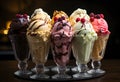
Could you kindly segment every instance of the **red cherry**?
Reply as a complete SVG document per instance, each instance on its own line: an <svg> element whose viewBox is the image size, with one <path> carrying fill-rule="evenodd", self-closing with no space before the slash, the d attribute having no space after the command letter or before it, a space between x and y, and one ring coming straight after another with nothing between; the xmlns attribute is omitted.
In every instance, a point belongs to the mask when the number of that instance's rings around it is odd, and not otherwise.
<svg viewBox="0 0 120 82"><path fill-rule="evenodd" d="M94 13L90 13L90 17L94 17Z"/></svg>
<svg viewBox="0 0 120 82"><path fill-rule="evenodd" d="M84 24L86 20L84 19L86 18L82 18L81 20L81 24L82 22Z"/></svg>
<svg viewBox="0 0 120 82"><path fill-rule="evenodd" d="M58 18L58 21L62 21L62 18Z"/></svg>
<svg viewBox="0 0 120 82"><path fill-rule="evenodd" d="M54 17L54 21L57 21L59 19L56 17Z"/></svg>
<svg viewBox="0 0 120 82"><path fill-rule="evenodd" d="M20 14L16 14L17 19L18 18L22 18L22 15Z"/></svg>
<svg viewBox="0 0 120 82"><path fill-rule="evenodd" d="M60 17L64 20L65 20L65 17L64 16Z"/></svg>
<svg viewBox="0 0 120 82"><path fill-rule="evenodd" d="M93 22L94 21L94 17L90 17L90 21Z"/></svg>
<svg viewBox="0 0 120 82"><path fill-rule="evenodd" d="M28 15L26 14L24 14L23 17L27 19Z"/></svg>
<svg viewBox="0 0 120 82"><path fill-rule="evenodd" d="M80 21L80 18L76 18L76 22Z"/></svg>
<svg viewBox="0 0 120 82"><path fill-rule="evenodd" d="M101 15L97 14L96 13L95 18L99 19L101 17L99 16Z"/></svg>
<svg viewBox="0 0 120 82"><path fill-rule="evenodd" d="M101 16L99 17L104 18L104 15L102 14L99 15Z"/></svg>

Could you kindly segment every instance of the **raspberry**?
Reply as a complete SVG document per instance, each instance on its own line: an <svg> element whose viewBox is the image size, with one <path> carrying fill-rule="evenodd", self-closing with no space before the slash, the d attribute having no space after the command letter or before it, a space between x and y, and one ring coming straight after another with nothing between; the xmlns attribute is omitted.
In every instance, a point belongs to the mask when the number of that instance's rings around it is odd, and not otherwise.
<svg viewBox="0 0 120 82"><path fill-rule="evenodd" d="M80 18L76 18L76 22L79 22L80 20Z"/></svg>
<svg viewBox="0 0 120 82"><path fill-rule="evenodd" d="M58 18L58 21L62 21L62 18Z"/></svg>
<svg viewBox="0 0 120 82"><path fill-rule="evenodd" d="M63 20L65 20L65 17L63 16L60 18Z"/></svg>
<svg viewBox="0 0 120 82"><path fill-rule="evenodd" d="M94 16L96 17L95 18L99 19L100 17L100 15L98 14Z"/></svg>
<svg viewBox="0 0 120 82"><path fill-rule="evenodd" d="M90 17L90 21L93 22L94 21L94 17Z"/></svg>
<svg viewBox="0 0 120 82"><path fill-rule="evenodd" d="M16 15L17 18L21 18L24 17L20 14L16 14Z"/></svg>
<svg viewBox="0 0 120 82"><path fill-rule="evenodd" d="M59 19L56 17L54 17L54 21L57 21Z"/></svg>
<svg viewBox="0 0 120 82"><path fill-rule="evenodd" d="M99 15L101 16L99 17L104 18L104 15L102 14Z"/></svg>
<svg viewBox="0 0 120 82"><path fill-rule="evenodd" d="M25 14L23 16L26 20L28 16L29 15Z"/></svg>
<svg viewBox="0 0 120 82"><path fill-rule="evenodd" d="M94 17L94 13L90 13L90 17Z"/></svg>
<svg viewBox="0 0 120 82"><path fill-rule="evenodd" d="M85 21L85 18L82 18L81 20L81 24L82 22L84 25Z"/></svg>

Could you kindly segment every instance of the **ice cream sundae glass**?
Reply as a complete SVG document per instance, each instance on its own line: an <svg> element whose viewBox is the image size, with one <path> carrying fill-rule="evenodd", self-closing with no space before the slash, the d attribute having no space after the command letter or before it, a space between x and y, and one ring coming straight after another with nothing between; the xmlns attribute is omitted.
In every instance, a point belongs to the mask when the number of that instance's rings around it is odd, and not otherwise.
<svg viewBox="0 0 120 82"><path fill-rule="evenodd" d="M37 74L35 74L29 77L32 79L41 79L48 78L50 77L46 74L45 73L45 66L44 66L47 60L49 52L50 42L50 35L51 25L51 21L50 23L51 19L50 16L40 8L36 9L35 9L34 13L31 16L30 24L27 30L27 37L30 49L31 57L32 55L32 60L35 64L35 68L34 68L36 73Z"/></svg>
<svg viewBox="0 0 120 82"><path fill-rule="evenodd" d="M29 17L27 14L16 14L16 16L12 21L10 25L10 30L9 28L8 36L11 42L14 53L15 58L18 62L18 66L19 70L17 70L14 74L18 76L24 77L24 78L29 76L29 75L33 73L31 72L27 69L28 65L27 62L30 56L28 42L27 43L26 32L28 27Z"/></svg>
<svg viewBox="0 0 120 82"><path fill-rule="evenodd" d="M52 20L52 24L53 26L51 32L51 47L53 55L54 62L56 63L58 70L57 69L58 73L58 74L53 75L52 78L55 79L67 79L72 77L67 74L66 73L66 69L67 69L66 65L68 64L70 56L71 49L71 45L73 34L73 33L70 22L69 21L68 17L66 13L62 11L56 11L58 10L54 11Z"/></svg>
<svg viewBox="0 0 120 82"><path fill-rule="evenodd" d="M93 27L95 31L96 32L98 37L96 41L95 39L95 41L92 52L91 56L92 62L91 63L92 69L88 71L90 74L100 75L101 74L105 74L105 71L101 69L101 60L102 60L104 56L107 43L108 39L109 39L110 31L108 29L108 25L105 19L104 20L104 15L102 14L97 14L91 13L90 16L90 20Z"/></svg>
<svg viewBox="0 0 120 82"><path fill-rule="evenodd" d="M73 40L72 43L72 48L73 54L76 60L76 63L79 73L74 74L73 77L76 78L90 78L93 76L87 73L88 69L87 64L90 60L90 57L94 42L96 40L97 36L97 35L94 30L90 22L89 21L89 15L88 17L87 13L85 9L81 9L79 8L73 12L70 16L70 20L73 28L74 34Z"/></svg>

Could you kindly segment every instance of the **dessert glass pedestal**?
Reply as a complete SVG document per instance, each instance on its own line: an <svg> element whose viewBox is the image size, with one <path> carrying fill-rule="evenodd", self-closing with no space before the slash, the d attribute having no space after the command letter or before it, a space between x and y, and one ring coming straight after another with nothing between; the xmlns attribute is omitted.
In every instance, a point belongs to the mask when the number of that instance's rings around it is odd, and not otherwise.
<svg viewBox="0 0 120 82"><path fill-rule="evenodd" d="M55 66L51 68L51 71L56 72L58 72L58 66ZM66 67L66 72L70 71L70 68Z"/></svg>
<svg viewBox="0 0 120 82"><path fill-rule="evenodd" d="M54 69L58 69L57 72L58 73L54 75L53 74L52 79L68 79L72 77L66 73L67 71L67 66L66 66L69 61L71 50L71 43L70 43L66 41L64 42L65 41L61 42L61 47L56 47L58 46L53 44L54 43L54 39L52 44L51 47L51 48L53 56L54 62L56 63L57 67ZM55 40L55 42L59 42L59 40ZM63 50L66 49L66 52ZM68 37L65 38L70 39ZM62 52L57 51L59 50Z"/></svg>
<svg viewBox="0 0 120 82"><path fill-rule="evenodd" d="M14 53L15 58L18 62L18 66L19 70L17 70L14 74L21 77L27 77L33 73L27 69L28 65L27 62L30 56L28 43L26 37L26 35L24 34L20 34L16 35L18 34L12 34L14 35L9 35L9 38L11 42Z"/></svg>
<svg viewBox="0 0 120 82"><path fill-rule="evenodd" d="M49 68L45 67L44 68L44 72L49 72L51 70ZM36 72L36 68L35 67L30 70L35 73Z"/></svg>
<svg viewBox="0 0 120 82"><path fill-rule="evenodd" d="M35 64L35 74L31 75L30 78L33 79L38 79L36 80L42 79L46 79L50 77L45 73L45 66L44 66L47 60L48 55L49 51L49 40L45 41L42 41L44 40L40 37L35 36L27 35L27 37L29 44L31 54L32 60Z"/></svg>
<svg viewBox="0 0 120 82"><path fill-rule="evenodd" d="M104 35L98 36L98 39L96 40L94 44L92 53L91 58L92 61L91 62L92 69L88 71L89 74L96 75L102 75L106 73L106 71L102 69L101 68L101 64L102 66L101 61L103 59L105 52L107 43L109 36L109 34Z"/></svg>
<svg viewBox="0 0 120 82"><path fill-rule="evenodd" d="M76 73L81 71L80 67L79 69L77 62L76 63L77 66L76 66L70 69L72 70L72 71Z"/></svg>
<svg viewBox="0 0 120 82"><path fill-rule="evenodd" d="M74 39L72 45L73 54L75 58L77 67L78 67L78 71L80 71L75 74L73 74L73 78L82 78L87 79L88 78L92 78L92 75L87 72L88 71L88 67L87 64L90 60L90 56L93 46L94 40L89 40L89 42L84 42L84 39L81 37L74 37ZM81 45L78 45L79 44Z"/></svg>
<svg viewBox="0 0 120 82"><path fill-rule="evenodd" d="M104 75L106 72L105 70L101 69L101 61L93 61L91 62L92 66L92 69L88 70L88 73L93 75L96 76Z"/></svg>

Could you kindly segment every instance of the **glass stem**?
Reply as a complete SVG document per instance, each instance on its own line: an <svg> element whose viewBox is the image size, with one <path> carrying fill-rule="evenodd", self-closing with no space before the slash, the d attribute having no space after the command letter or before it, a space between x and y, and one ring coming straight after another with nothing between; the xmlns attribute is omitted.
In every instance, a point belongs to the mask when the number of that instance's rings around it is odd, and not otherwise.
<svg viewBox="0 0 120 82"><path fill-rule="evenodd" d="M78 67L80 70L79 72L82 73L86 73L88 69L87 64L79 64Z"/></svg>
<svg viewBox="0 0 120 82"><path fill-rule="evenodd" d="M37 75L44 73L44 64L36 64L35 68L36 70L36 74L39 74Z"/></svg>
<svg viewBox="0 0 120 82"><path fill-rule="evenodd" d="M91 64L92 68L96 70L96 69L100 69L101 65L101 62L100 61L96 61L92 60Z"/></svg>
<svg viewBox="0 0 120 82"><path fill-rule="evenodd" d="M81 69L78 62L76 61L77 68L80 73L81 71Z"/></svg>
<svg viewBox="0 0 120 82"><path fill-rule="evenodd" d="M58 66L58 73L61 74L65 74L66 70L66 66Z"/></svg>
<svg viewBox="0 0 120 82"><path fill-rule="evenodd" d="M27 61L19 61L18 64L18 68L23 72L25 72L28 66Z"/></svg>

